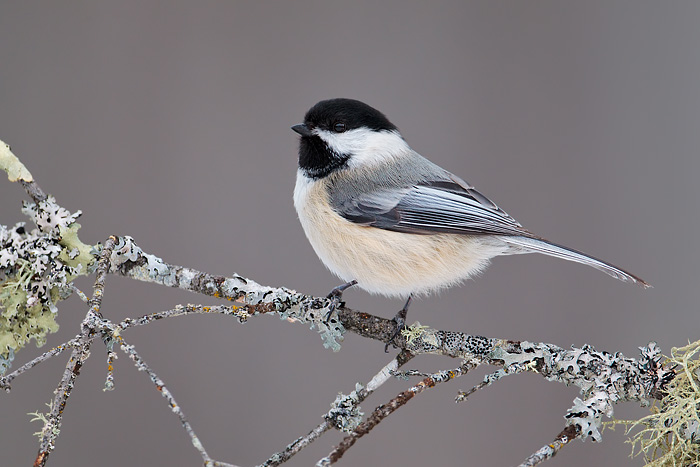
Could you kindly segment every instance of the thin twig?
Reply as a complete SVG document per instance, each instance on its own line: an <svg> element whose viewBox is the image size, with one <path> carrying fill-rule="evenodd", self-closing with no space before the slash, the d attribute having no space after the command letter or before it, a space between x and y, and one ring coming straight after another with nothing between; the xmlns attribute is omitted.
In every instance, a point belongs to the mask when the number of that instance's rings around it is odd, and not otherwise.
<svg viewBox="0 0 700 467"><path fill-rule="evenodd" d="M107 359L107 374L105 382L104 391L112 391L114 388L114 362L117 357L117 355L112 348L111 341L109 346L108 344Z"/></svg>
<svg viewBox="0 0 700 467"><path fill-rule="evenodd" d="M24 188L27 193L32 199L36 203L47 200L47 195L35 181L31 181L19 180L19 181Z"/></svg>
<svg viewBox="0 0 700 467"><path fill-rule="evenodd" d="M466 401L467 398L479 390L491 385L492 384L510 373L507 372L502 369L496 371L485 376L482 382L476 385L467 391L460 391L457 396L455 400L457 403Z"/></svg>
<svg viewBox="0 0 700 467"><path fill-rule="evenodd" d="M404 405L415 396L434 386L439 383L449 381L466 373L477 366L470 362L466 362L455 370L444 371L431 375L407 390L400 393L385 405L381 405L374 410L372 414L349 435L345 437L335 449L327 456L319 460L316 465L325 467L333 464L338 461L349 448L353 446L358 439L367 434L377 425L398 409Z"/></svg>
<svg viewBox="0 0 700 467"><path fill-rule="evenodd" d="M557 435L552 443L544 446L530 456L522 463L517 467L533 467L555 456L559 451L563 447L573 440L579 437L580 433L575 425L569 425Z"/></svg>
<svg viewBox="0 0 700 467"><path fill-rule="evenodd" d="M90 308L88 314L92 313L99 314L104 292L106 277L110 267L110 258L117 238L111 235L105 242L96 271L96 277L93 289L93 293L92 298L87 302Z"/></svg>
<svg viewBox="0 0 700 467"><path fill-rule="evenodd" d="M41 432L42 435L40 443L40 447L34 462L34 467L43 467L48 459L50 453L55 447L55 441L59 434L62 421L62 416L67 402L83 364L89 355L89 341L86 345L82 342L73 350L61 380L55 392L56 395L50 405L51 409L50 414L46 417L46 421Z"/></svg>
<svg viewBox="0 0 700 467"><path fill-rule="evenodd" d="M21 366L12 372L0 378L0 389L4 389L9 393L11 389L11 382L18 376L24 373L35 366L61 353L70 347L74 347L79 337L73 339L57 346Z"/></svg>
<svg viewBox="0 0 700 467"><path fill-rule="evenodd" d="M71 285L71 289L72 289L74 293L76 293L81 300L86 303L90 302L89 301L89 297L88 297L79 289L74 285Z"/></svg>
<svg viewBox="0 0 700 467"><path fill-rule="evenodd" d="M197 305L190 304L182 306L178 306L174 309L153 313L136 318L126 318L116 326L123 330L133 327L145 325L166 318L182 316L192 314L221 314L235 317L241 322L246 321L250 315L246 311L243 307L221 305L211 306Z"/></svg>

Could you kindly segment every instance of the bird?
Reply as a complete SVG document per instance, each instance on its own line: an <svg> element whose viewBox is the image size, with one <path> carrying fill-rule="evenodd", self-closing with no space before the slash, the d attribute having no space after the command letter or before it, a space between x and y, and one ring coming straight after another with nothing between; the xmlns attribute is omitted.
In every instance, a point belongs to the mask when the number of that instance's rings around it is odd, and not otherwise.
<svg viewBox="0 0 700 467"><path fill-rule="evenodd" d="M323 264L345 283L334 288L328 296L335 304L340 303L343 291L355 285L370 293L405 299L405 305L394 318L397 332L405 325L406 314L413 298L453 286L483 271L495 256L528 253L539 253L591 266L617 279L647 287L651 286L639 277L615 265L533 234L470 184L412 150L397 128L383 113L360 101L344 97L320 101L306 112L303 122L290 128L299 135L298 165L293 200L298 217L308 240Z"/></svg>

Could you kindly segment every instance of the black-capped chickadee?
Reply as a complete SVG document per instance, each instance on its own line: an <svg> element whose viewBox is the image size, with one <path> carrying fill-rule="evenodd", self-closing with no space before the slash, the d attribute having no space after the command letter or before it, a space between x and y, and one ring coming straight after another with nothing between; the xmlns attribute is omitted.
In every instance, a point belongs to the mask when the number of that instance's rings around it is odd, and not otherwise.
<svg viewBox="0 0 700 467"><path fill-rule="evenodd" d="M408 298L405 306L395 318L398 329L403 326L411 296L425 294L454 285L482 271L494 256L536 252L589 265L621 280L650 286L642 279L609 263L534 235L468 183L426 159L411 149L394 125L379 111L357 100L339 98L319 102L306 113L303 123L291 128L301 136L294 204L306 235L319 258L336 275L348 283L334 289L331 295L339 300L342 291L355 284L369 292L387 296Z"/></svg>

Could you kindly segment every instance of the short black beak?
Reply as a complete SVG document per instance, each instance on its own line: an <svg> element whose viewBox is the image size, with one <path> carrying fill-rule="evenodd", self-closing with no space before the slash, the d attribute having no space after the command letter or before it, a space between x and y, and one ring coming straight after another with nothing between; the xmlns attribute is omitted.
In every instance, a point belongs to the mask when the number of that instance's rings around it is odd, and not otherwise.
<svg viewBox="0 0 700 467"><path fill-rule="evenodd" d="M291 129L297 133L302 136L312 136L313 134L307 125L302 123L303 124L298 124L291 127Z"/></svg>

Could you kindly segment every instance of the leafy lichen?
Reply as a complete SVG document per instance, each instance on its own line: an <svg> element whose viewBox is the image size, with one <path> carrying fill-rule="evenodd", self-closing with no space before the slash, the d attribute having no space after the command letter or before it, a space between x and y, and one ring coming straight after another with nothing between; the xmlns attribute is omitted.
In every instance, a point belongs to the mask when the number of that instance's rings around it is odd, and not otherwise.
<svg viewBox="0 0 700 467"><path fill-rule="evenodd" d="M408 344L411 344L416 339L421 337L429 327L421 325L417 320L415 323L408 327L401 330L401 335L406 339Z"/></svg>
<svg viewBox="0 0 700 467"><path fill-rule="evenodd" d="M681 348L673 348L671 357L666 360L664 367L676 366L676 377L666 385L666 396L658 403L651 407L652 414L633 422L618 422L628 425L629 430L643 428L634 435L630 441L633 445L633 455L643 455L648 467L674 467L700 465L700 340Z"/></svg>
<svg viewBox="0 0 700 467"><path fill-rule="evenodd" d="M92 247L81 242L76 234L81 225L75 223L81 212L72 213L56 204L54 198L49 196L46 200L36 203L25 203L22 211L31 218L37 228L28 232L24 222L18 223L11 227L0 225L0 375L6 370L16 351L32 340L41 346L45 341L46 335L59 329L56 321L57 303L70 295L71 282L78 276L87 274L94 263L94 256L91 252Z"/></svg>
<svg viewBox="0 0 700 467"><path fill-rule="evenodd" d="M362 420L363 414L359 406L360 398L359 393L365 389L363 385L356 383L356 388L348 395L339 393L335 400L331 405L330 411L326 414L325 418L333 423L336 428L347 433L351 432L358 427Z"/></svg>
<svg viewBox="0 0 700 467"><path fill-rule="evenodd" d="M34 436L36 436L40 439L44 436L44 431L52 428L49 428L51 425L49 421L50 414L53 408L53 402L45 403L49 410L47 413L39 412L40 411L26 413L29 415L33 416L30 420L30 422L40 421L43 425L42 430L34 433ZM51 429L56 437L60 434L60 427L55 426Z"/></svg>
<svg viewBox="0 0 700 467"><path fill-rule="evenodd" d="M33 179L31 174L21 162L12 152L7 144L0 140L0 169L6 172L9 180L14 182L19 180L32 181Z"/></svg>

